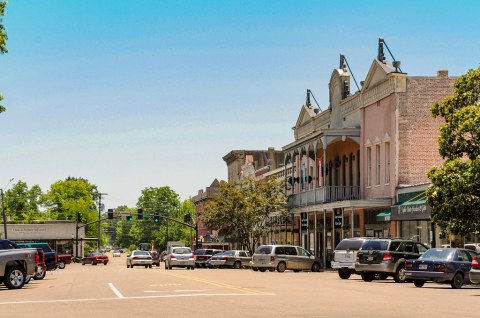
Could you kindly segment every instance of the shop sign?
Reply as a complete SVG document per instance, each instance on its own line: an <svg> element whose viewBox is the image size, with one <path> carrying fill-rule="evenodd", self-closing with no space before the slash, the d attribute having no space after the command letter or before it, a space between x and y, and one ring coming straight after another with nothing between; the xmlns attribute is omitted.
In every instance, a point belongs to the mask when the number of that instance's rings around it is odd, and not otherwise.
<svg viewBox="0 0 480 318"><path fill-rule="evenodd" d="M409 204L394 206L392 208L391 216L391 220L397 221L398 220L429 220L431 217L431 210L430 206L425 203L420 203L418 204Z"/></svg>

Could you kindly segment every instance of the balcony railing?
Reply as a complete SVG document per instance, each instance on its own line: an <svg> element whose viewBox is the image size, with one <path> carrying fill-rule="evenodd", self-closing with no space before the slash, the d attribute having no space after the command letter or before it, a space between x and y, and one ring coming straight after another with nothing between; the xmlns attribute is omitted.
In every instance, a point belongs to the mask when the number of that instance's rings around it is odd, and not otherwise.
<svg viewBox="0 0 480 318"><path fill-rule="evenodd" d="M360 199L360 187L356 186L327 186L329 187L319 188L316 189L293 194L294 195L289 196L288 206L292 208L297 207L331 202L347 200L356 200Z"/></svg>

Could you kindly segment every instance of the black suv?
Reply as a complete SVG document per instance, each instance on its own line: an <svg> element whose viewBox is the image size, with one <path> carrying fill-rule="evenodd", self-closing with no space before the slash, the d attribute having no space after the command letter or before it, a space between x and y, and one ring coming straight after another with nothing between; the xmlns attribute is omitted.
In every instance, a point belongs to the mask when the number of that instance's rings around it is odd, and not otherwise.
<svg viewBox="0 0 480 318"><path fill-rule="evenodd" d="M405 272L405 261L408 259L418 259L429 247L415 241L403 239L370 239L363 243L356 255L355 271L361 274L362 279L367 282L371 282L375 278L385 279L389 276L393 276L394 280L398 283L406 282Z"/></svg>

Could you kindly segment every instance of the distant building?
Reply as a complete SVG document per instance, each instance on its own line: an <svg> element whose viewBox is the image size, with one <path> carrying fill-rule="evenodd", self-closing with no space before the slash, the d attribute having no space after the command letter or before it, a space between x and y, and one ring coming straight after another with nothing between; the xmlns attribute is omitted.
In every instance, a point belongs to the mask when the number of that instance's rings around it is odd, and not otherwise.
<svg viewBox="0 0 480 318"><path fill-rule="evenodd" d="M215 178L211 185L204 190L203 189L199 190L197 195L191 198L194 204L195 204L197 217L198 230L198 234L200 243L210 243L221 239L217 237L217 233L216 229L209 228L203 223L202 216L205 210L205 206L217 196L220 192L220 182Z"/></svg>
<svg viewBox="0 0 480 318"><path fill-rule="evenodd" d="M233 150L222 158L226 162L228 171L228 183L236 182L244 178L257 178L264 173L278 168L283 165L284 158L283 151L276 150L271 146L267 151L259 150Z"/></svg>

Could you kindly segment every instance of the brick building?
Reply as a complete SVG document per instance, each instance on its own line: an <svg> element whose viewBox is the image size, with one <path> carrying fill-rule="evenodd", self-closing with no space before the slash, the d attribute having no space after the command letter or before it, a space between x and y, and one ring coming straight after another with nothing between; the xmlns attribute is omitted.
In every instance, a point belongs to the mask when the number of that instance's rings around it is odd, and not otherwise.
<svg viewBox="0 0 480 318"><path fill-rule="evenodd" d="M285 160L284 166L292 165L291 174L285 178L289 185L289 206L295 220L291 230L293 243L312 250L326 261L338 241L344 237L363 236L390 237L415 235L419 241L430 244L436 242L434 231L420 231L412 234L414 228L431 228L429 213L400 215L398 211L406 211L405 205L418 204L419 211L426 211L421 205L426 205L422 193L429 181L426 174L431 167L443 163L438 151L437 140L441 119L434 119L429 112L434 102L452 94L455 78L449 77L447 71L439 71L435 77L410 77L399 70L399 61L394 61L395 67L388 63L383 53L383 40L379 44L379 54L372 64L360 90L350 94L350 74L341 56L339 68L333 70L329 85L329 106L315 109L309 102L302 106L294 130L294 141L284 146Z"/></svg>

